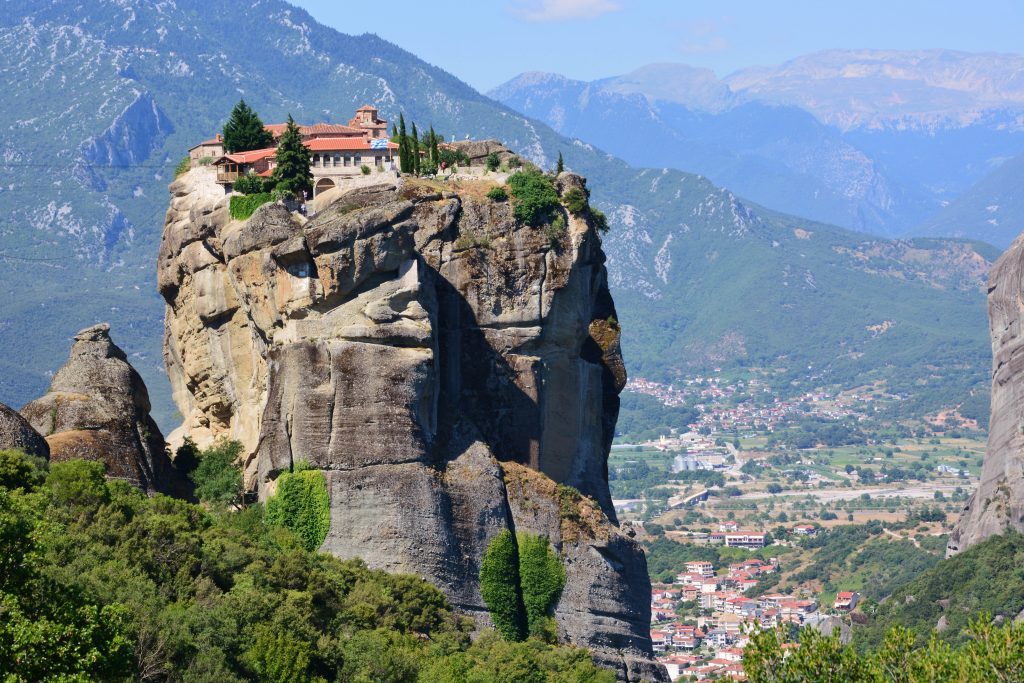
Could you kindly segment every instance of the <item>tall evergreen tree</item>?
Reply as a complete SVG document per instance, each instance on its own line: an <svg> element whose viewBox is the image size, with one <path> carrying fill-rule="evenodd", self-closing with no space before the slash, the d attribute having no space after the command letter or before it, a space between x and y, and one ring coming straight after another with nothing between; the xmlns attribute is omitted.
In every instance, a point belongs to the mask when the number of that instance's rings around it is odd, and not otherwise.
<svg viewBox="0 0 1024 683"><path fill-rule="evenodd" d="M438 138L432 126L431 127L429 133L429 153L431 165L435 168L439 166L440 161L439 157Z"/></svg>
<svg viewBox="0 0 1024 683"><path fill-rule="evenodd" d="M561 174L564 170L564 162L563 157L561 152L559 152L556 169L556 174Z"/></svg>
<svg viewBox="0 0 1024 683"><path fill-rule="evenodd" d="M400 170L403 174L412 172L411 156L409 152L409 142L407 134L406 124L404 118L404 114L400 113L399 132L399 156Z"/></svg>
<svg viewBox="0 0 1024 683"><path fill-rule="evenodd" d="M228 120L223 129L223 140L226 151L232 153L272 147L274 143L272 134L265 127L258 114L241 99L233 109Z"/></svg>
<svg viewBox="0 0 1024 683"><path fill-rule="evenodd" d="M276 165L272 176L278 189L291 192L299 197L303 197L303 191L312 191L311 151L303 144L301 134L297 125L289 113L286 130L282 135L276 152Z"/></svg>
<svg viewBox="0 0 1024 683"><path fill-rule="evenodd" d="M392 125L390 138L391 137L392 141L396 141L396 140L398 136L398 130L396 125L393 121Z"/></svg>
<svg viewBox="0 0 1024 683"><path fill-rule="evenodd" d="M415 175L419 176L421 171L420 148L420 142L418 136L416 124L413 122L411 136L412 140L411 151L413 155L412 164Z"/></svg>

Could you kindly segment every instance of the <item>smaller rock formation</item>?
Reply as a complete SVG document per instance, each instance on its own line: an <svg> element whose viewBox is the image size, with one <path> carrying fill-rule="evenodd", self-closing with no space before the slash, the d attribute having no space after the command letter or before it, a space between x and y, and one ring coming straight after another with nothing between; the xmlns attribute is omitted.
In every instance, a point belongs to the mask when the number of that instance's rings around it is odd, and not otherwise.
<svg viewBox="0 0 1024 683"><path fill-rule="evenodd" d="M507 163L511 158L520 158L497 140L491 139L489 140L468 140L458 141L451 144L453 148L466 154L470 158L470 167L484 167L489 154L494 153L498 155L499 163Z"/></svg>
<svg viewBox="0 0 1024 683"><path fill-rule="evenodd" d="M101 461L106 465L108 477L125 480L148 492L185 493L184 479L175 469L165 449L165 441L158 427L149 414L151 404L142 378L128 362L125 353L111 341L108 324L101 324L80 331L76 336L68 361L56 374L46 395L27 404L20 413L36 431L44 435L49 448L51 463L80 458Z"/></svg>
<svg viewBox="0 0 1024 683"><path fill-rule="evenodd" d="M48 459L50 455L49 447L45 439L18 413L4 404L0 404L0 450L6 450L17 449L29 454Z"/></svg>

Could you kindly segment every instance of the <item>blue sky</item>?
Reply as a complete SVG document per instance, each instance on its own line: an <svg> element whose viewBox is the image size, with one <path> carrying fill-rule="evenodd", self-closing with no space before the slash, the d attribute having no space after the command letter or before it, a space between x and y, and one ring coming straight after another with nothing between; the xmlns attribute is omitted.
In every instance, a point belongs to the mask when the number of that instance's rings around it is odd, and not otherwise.
<svg viewBox="0 0 1024 683"><path fill-rule="evenodd" d="M776 64L799 55L826 48L879 48L914 49L939 47L972 51L1021 52L1024 41L1024 3L1019 0L452 0L393 0L382 4L345 2L337 0L290 0L310 12L320 22L350 34L372 31L485 91L522 72L531 70L550 71L585 80L625 73L641 65L657 62L678 62L710 68L721 76L746 66ZM362 7L376 8L377 12L363 12Z"/></svg>

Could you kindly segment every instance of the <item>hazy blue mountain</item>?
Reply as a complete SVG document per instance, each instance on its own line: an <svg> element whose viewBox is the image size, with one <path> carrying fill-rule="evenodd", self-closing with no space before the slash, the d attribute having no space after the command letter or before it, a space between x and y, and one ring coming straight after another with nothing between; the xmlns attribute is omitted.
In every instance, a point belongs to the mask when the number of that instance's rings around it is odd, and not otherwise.
<svg viewBox="0 0 1024 683"><path fill-rule="evenodd" d="M521 112L544 121L562 133L591 142L636 165L665 166L700 173L746 197L775 209L863 231L892 236L911 230L982 177L1008 155L1024 152L1024 87L1017 72L1024 58L1013 55L976 55L946 51L900 52L866 51L831 51L809 55L773 68L746 69L719 81L711 72L682 65L655 64L624 75L587 83L550 74L526 73L494 89L490 95Z"/></svg>
<svg viewBox="0 0 1024 683"><path fill-rule="evenodd" d="M970 126L989 112L1003 110L1024 111L1024 55L995 53L973 53L941 49L908 51L886 50L835 50L822 51L799 57L774 67L758 67L741 70L725 78L725 83L744 98L770 103L798 106L811 112L822 121L845 130L864 128L933 129Z"/></svg>
<svg viewBox="0 0 1024 683"><path fill-rule="evenodd" d="M980 239L1002 248L1008 247L1024 229L1024 154L1007 161L919 226L915 233Z"/></svg>
<svg viewBox="0 0 1024 683"><path fill-rule="evenodd" d="M663 380L716 365L778 363L794 372L807 366L845 381L862 376L943 388L926 396L933 402L953 402L967 387L984 385L989 358L980 275L992 254L980 245L951 241L910 244L875 240L826 225L776 214L747 203L701 177L674 170L640 169L481 95L451 75L372 35L348 36L317 24L308 14L279 0L261 0L241 6L227 0L99 0L86 4L10 0L0 21L0 66L9 88L1 103L0 160L5 178L0 189L0 290L5 298L0 314L0 400L17 405L43 393L51 372L63 362L74 331L103 319L113 323L113 335L145 377L163 424L174 422L161 360L162 304L155 292L154 262L172 170L189 146L219 129L232 105L243 95L267 120L345 121L357 105L374 101L388 120L399 114L455 137L499 138L544 168L562 151L569 167L590 177L594 203L608 212L612 228L606 244L628 362L635 372ZM794 108L779 116L799 118L801 127L818 129L823 144L847 144ZM736 133L764 122L758 109L736 106ZM703 82L702 102L721 100L722 92L697 73L690 82ZM746 162L725 149L721 163L738 173ZM782 136L768 144L780 155L787 146ZM808 181L818 173L808 167L801 177ZM757 171L771 177L771 165Z"/></svg>

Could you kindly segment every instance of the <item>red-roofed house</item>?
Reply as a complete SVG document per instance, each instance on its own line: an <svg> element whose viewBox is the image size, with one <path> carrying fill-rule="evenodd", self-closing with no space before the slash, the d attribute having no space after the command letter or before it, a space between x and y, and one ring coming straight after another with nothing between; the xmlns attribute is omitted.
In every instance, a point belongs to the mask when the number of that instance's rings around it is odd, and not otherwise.
<svg viewBox="0 0 1024 683"><path fill-rule="evenodd" d="M724 542L726 546L735 547L741 547L751 549L757 549L765 546L765 534L761 533L742 532L736 533L724 533Z"/></svg>
<svg viewBox="0 0 1024 683"><path fill-rule="evenodd" d="M860 593L844 591L837 594L834 605L835 609L847 611L852 611L856 606L860 598Z"/></svg>
<svg viewBox="0 0 1024 683"><path fill-rule="evenodd" d="M217 182L226 186L226 191L230 191L230 187L240 176L251 173L263 175L272 170L275 163L276 148L267 148L223 155L211 164L217 169Z"/></svg>
<svg viewBox="0 0 1024 683"><path fill-rule="evenodd" d="M696 574L703 578L710 578L714 576L714 567L712 563L707 561L692 561L686 563L686 569L687 573Z"/></svg>

